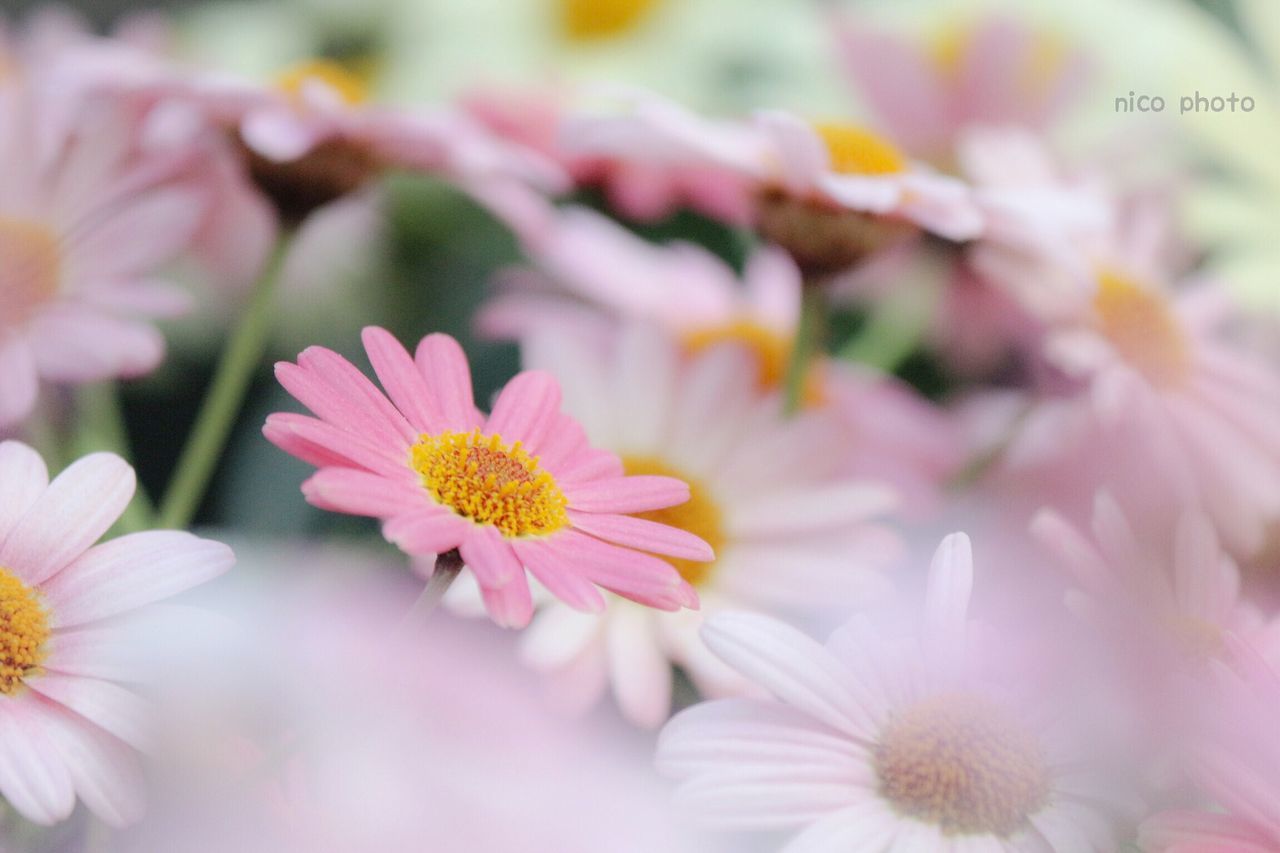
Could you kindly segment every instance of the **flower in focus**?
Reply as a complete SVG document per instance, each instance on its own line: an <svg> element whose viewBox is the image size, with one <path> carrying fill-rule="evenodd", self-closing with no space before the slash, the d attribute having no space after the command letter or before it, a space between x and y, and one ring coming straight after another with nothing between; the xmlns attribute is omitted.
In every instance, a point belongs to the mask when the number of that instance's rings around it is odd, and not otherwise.
<svg viewBox="0 0 1280 853"><path fill-rule="evenodd" d="M550 375L535 371L519 374L504 388L487 418L474 405L469 367L457 341L439 333L422 339L413 358L387 331L367 327L363 342L385 394L339 354L317 346L302 352L297 363L277 364L277 376L286 389L318 417L279 413L269 417L264 432L274 444L320 469L302 486L307 499L319 508L382 519L384 536L410 555L440 555L456 549L479 583L490 615L503 626L527 625L533 608L526 570L554 595L577 608L592 611L605 606L595 584L649 606L670 610L697 606L697 594L672 565L654 554L695 561L712 560L711 546L692 534L630 514L664 509L689 500L689 486L675 478L657 475L627 476L618 457L589 445L580 425L560 412L560 387Z"/></svg>
<svg viewBox="0 0 1280 853"><path fill-rule="evenodd" d="M879 597L886 584L880 572L901 550L895 536L875 520L895 505L893 492L874 481L842 478L829 461L839 453L843 431L827 417L811 412L784 421L774 399L759 393L752 351L731 344L709 347L686 359L678 343L652 327L634 323L624 326L614 352L602 360L586 341L561 335L537 335L525 345L525 366L547 369L562 379L566 411L578 417L593 444L619 453L627 475L667 475L689 483L689 501L639 516L692 532L715 547L713 562L670 561L699 594L700 612L659 613L613 597L600 614L579 614L558 603L541 609L524 641L529 661L566 679L573 697L592 702L610 684L625 715L640 726L656 726L666 719L672 702L672 664L680 666L706 696L741 692L743 680L708 653L698 635L703 613L747 609L804 619L845 610Z"/></svg>
<svg viewBox="0 0 1280 853"><path fill-rule="evenodd" d="M50 825L70 816L77 794L94 814L112 826L125 826L141 817L143 778L133 749L145 749L150 740L143 701L119 682L137 680L127 654L126 615L226 572L235 559L227 546L177 531L141 532L93 545L119 517L134 494L134 472L122 459L110 454L94 454L77 461L50 483L41 457L24 444L0 443L0 795L34 823Z"/></svg>
<svg viewBox="0 0 1280 853"><path fill-rule="evenodd" d="M981 654L967 614L973 573L968 538L958 533L943 540L930 570L921 632L910 642L895 641L856 621L837 631L824 648L797 630L764 617L741 614L712 619L704 633L709 647L730 665L771 692L774 698L720 700L697 706L675 717L664 731L659 749L659 768L683 781L676 795L688 812L717 827L749 829L805 828L785 849L789 852L864 849L1081 851L1116 847L1107 812L1115 803L1092 782L1067 737L1033 720L1041 719L1013 689L1017 682L997 682L982 664L999 654Z"/></svg>
<svg viewBox="0 0 1280 853"><path fill-rule="evenodd" d="M854 87L882 124L909 152L943 168L952 165L961 133L975 127L1018 127L1043 134L1082 95L1088 65L1083 55L1068 48L1061 40L1000 11L988 11L983 18L955 23L923 41L873 28L849 13L837 17L840 54Z"/></svg>
<svg viewBox="0 0 1280 853"><path fill-rule="evenodd" d="M35 406L40 379L66 384L142 375L159 365L165 350L164 339L151 320L185 311L185 297L156 280L162 267L189 246L203 213L204 198L198 186L181 179L189 158L179 150L150 158L137 156L140 130L127 106L103 98L68 122L57 99L45 99L22 79L0 79L0 158L10 167L0 192L0 427L22 420Z"/></svg>

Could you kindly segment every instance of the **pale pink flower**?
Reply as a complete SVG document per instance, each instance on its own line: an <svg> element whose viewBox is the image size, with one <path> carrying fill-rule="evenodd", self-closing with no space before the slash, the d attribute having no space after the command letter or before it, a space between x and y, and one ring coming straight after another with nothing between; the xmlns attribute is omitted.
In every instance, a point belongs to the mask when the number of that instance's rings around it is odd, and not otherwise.
<svg viewBox="0 0 1280 853"><path fill-rule="evenodd" d="M616 347L602 359L588 342L552 332L532 338L525 346L525 366L553 371L563 384L566 411L579 418L593 444L617 452L628 475L670 475L690 484L690 500L643 516L689 531L712 544L717 555L712 562L671 561L698 591L702 610L662 614L612 596L600 614L580 614L559 603L541 609L525 638L524 655L535 666L555 673L577 702L593 703L609 686L626 717L641 726L656 726L667 718L672 703L672 664L679 665L705 695L741 693L743 681L708 652L698 635L704 613L743 609L809 619L839 613L882 596L887 585L881 573L902 549L896 538L879 520L897 503L892 490L875 481L844 478L829 462L839 455L844 433L836 422L812 411L784 420L774 395L760 394L752 353L740 347L720 346L686 357L679 343L653 327L632 323L621 329Z"/></svg>
<svg viewBox="0 0 1280 853"><path fill-rule="evenodd" d="M682 780L676 798L691 815L717 827L748 829L804 828L784 849L789 853L816 853L835 850L1024 851L1114 850L1116 842L1108 811L1117 804L1090 773L1077 746L1035 709L1035 697L1018 696L1017 680L1003 681L993 663L1009 639L985 649L967 615L973 575L968 538L958 533L945 539L934 558L925 595L923 624L914 639L893 638L857 620L836 632L824 647L793 628L762 616L739 614L711 620L704 632L707 643L723 660L773 694L771 700L733 699L704 703L676 716L664 731L659 748L659 769Z"/></svg>
<svg viewBox="0 0 1280 853"><path fill-rule="evenodd" d="M687 243L654 245L606 217L584 208L562 209L528 250L538 269L510 271L501 278L502 290L480 312L476 323L484 335L525 340L543 328L554 327L578 339L595 341L606 352L619 324L641 319L664 328L693 354L724 342L747 348L755 357L758 390L769 395L781 389L799 322L803 282L799 268L780 248L764 247L751 254L742 275L707 250ZM940 486L960 466L962 451L958 433L940 411L904 384L846 361L819 357L809 372L803 395L807 408L824 411L843 425L845 452L839 454L840 471L890 483L901 492L912 513L936 507Z"/></svg>
<svg viewBox="0 0 1280 853"><path fill-rule="evenodd" d="M1211 731L1190 760L1193 778L1210 803L1200 809L1181 809L1162 812L1143 824L1139 840L1143 849L1155 853L1276 853L1280 848L1280 739L1275 721L1280 702L1280 677L1264 660L1256 649L1235 639L1230 643L1234 665L1232 670L1220 669L1210 690Z"/></svg>
<svg viewBox="0 0 1280 853"><path fill-rule="evenodd" d="M596 585L654 607L671 610L697 606L697 595L671 564L653 554L699 561L713 559L711 548L697 536L629 514L663 509L689 500L689 486L669 476L627 476L617 456L591 446L578 423L560 412L560 387L549 374L530 370L517 376L504 388L487 417L475 407L466 357L455 340L439 333L422 339L414 358L386 331L372 326L364 331L365 347L385 394L341 355L317 346L302 352L297 363L278 363L276 376L292 394L318 417L274 413L263 431L274 444L321 469L302 485L308 500L323 509L380 518L386 538L411 555L437 555L457 549L481 587L490 614L502 625L523 627L533 615L526 570L561 600L589 612L605 605Z"/></svg>
<svg viewBox="0 0 1280 853"><path fill-rule="evenodd" d="M1104 491L1096 498L1090 540L1054 510L1042 510L1032 523L1032 531L1070 573L1078 589L1067 599L1074 610L1104 631L1113 632L1127 653L1145 653L1153 643L1168 663L1170 658L1208 659L1225 651L1224 638L1228 632L1247 634L1263 629L1263 614L1241 597L1239 568L1221 549L1215 529L1202 511L1184 510L1171 536L1160 531L1136 529L1114 498Z"/></svg>
<svg viewBox="0 0 1280 853"><path fill-rule="evenodd" d="M1083 54L1064 45L1059 39L1005 14L996 13L945 28L930 41L919 41L873 28L849 14L834 17L842 60L858 93L893 137L914 154L944 166L950 163L962 132L976 126L1016 126L1040 133L1048 131L1081 95L1089 66Z"/></svg>
<svg viewBox="0 0 1280 853"><path fill-rule="evenodd" d="M162 360L166 344L150 320L183 312L187 300L158 279L161 268L187 248L204 213L205 198L198 186L179 179L190 153L177 149L139 157L137 118L127 105L104 98L86 105L74 124L63 122L57 108L20 80L0 81L0 158L9 168L0 190L0 427L24 418L36 403L39 379L62 383L78 383L146 374Z"/></svg>
<svg viewBox="0 0 1280 853"><path fill-rule="evenodd" d="M143 782L135 750L148 747L147 711L140 697L120 683L137 681L137 671L129 662L126 614L216 577L230 567L235 559L227 546L177 531L137 532L94 545L126 508L135 490L134 472L120 457L97 453L75 462L50 484L42 458L24 444L0 443L0 660L0 793L19 813L39 824L53 824L70 816L77 796L103 821L118 827L141 817Z"/></svg>

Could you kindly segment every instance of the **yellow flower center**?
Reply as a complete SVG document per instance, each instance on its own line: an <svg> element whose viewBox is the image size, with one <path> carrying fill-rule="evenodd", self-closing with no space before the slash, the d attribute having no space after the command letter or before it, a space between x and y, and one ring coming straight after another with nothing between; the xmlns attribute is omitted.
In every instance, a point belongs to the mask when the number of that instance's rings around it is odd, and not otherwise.
<svg viewBox="0 0 1280 853"><path fill-rule="evenodd" d="M908 166L907 158L889 141L863 128L843 123L820 123L813 127L827 148L833 172L849 175L885 175L903 172Z"/></svg>
<svg viewBox="0 0 1280 853"><path fill-rule="evenodd" d="M690 477L655 457L637 456L623 456L624 471L629 475L652 475L673 477L689 483L690 499L683 504L658 510L633 514L639 517L681 529L700 537L718 554L726 539L720 507L707 487L696 478ZM689 584L697 586L707 581L715 562L701 562L664 556Z"/></svg>
<svg viewBox="0 0 1280 853"><path fill-rule="evenodd" d="M330 60L316 59L302 62L290 67L277 77L277 87L295 98L300 98L304 87L311 82L319 82L336 92L342 101L349 106L355 106L367 102L369 94L367 81L340 64Z"/></svg>
<svg viewBox="0 0 1280 853"><path fill-rule="evenodd" d="M61 262L58 237L43 224L25 220L0 217L0 324L25 320L39 304L46 301L56 294L59 285Z"/></svg>
<svg viewBox="0 0 1280 853"><path fill-rule="evenodd" d="M23 683L23 679L37 669L45 655L45 646L51 634L47 616L34 590L25 585L16 575L7 569L0 567L0 694L11 695L17 692Z"/></svg>
<svg viewBox="0 0 1280 853"><path fill-rule="evenodd" d="M893 718L881 733L874 755L880 793L901 813L939 826L946 835L989 834L1003 837L1014 833L1046 802L1049 792L1049 779L1041 749L1033 736L993 704L977 697L952 694L934 697L915 704Z"/></svg>
<svg viewBox="0 0 1280 853"><path fill-rule="evenodd" d="M1129 277L1116 271L1103 269L1097 276L1098 289L1094 299L1094 308L1102 332L1121 356L1155 385L1165 387L1178 384L1187 377L1191 366L1191 354L1182 328L1167 301L1158 294L1142 286Z"/></svg>
<svg viewBox="0 0 1280 853"><path fill-rule="evenodd" d="M567 501L551 474L539 468L537 457L531 457L518 442L508 446L499 435L486 436L478 430L468 433L447 431L438 435L423 434L410 450L410 464L420 475L424 486L436 501L475 523L494 526L507 538L544 536L568 526Z"/></svg>
<svg viewBox="0 0 1280 853"><path fill-rule="evenodd" d="M634 31L661 0L558 0L560 21L563 32L571 41L586 42L614 38Z"/></svg>
<svg viewBox="0 0 1280 853"><path fill-rule="evenodd" d="M696 354L716 345L726 343L734 343L746 346L755 356L757 361L757 385L761 391L770 392L781 388L785 379L794 344L792 340L756 322L745 319L739 319L723 325L696 329L683 335L685 348L690 354ZM807 371L801 401L807 406L819 406L825 401L821 363L816 360Z"/></svg>

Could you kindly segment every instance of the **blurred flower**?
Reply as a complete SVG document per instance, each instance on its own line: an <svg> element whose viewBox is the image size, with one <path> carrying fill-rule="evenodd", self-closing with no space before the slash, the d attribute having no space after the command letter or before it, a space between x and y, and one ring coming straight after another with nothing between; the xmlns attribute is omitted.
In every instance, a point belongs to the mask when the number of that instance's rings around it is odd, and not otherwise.
<svg viewBox="0 0 1280 853"><path fill-rule="evenodd" d="M951 168L962 132L977 127L1017 127L1043 134L1082 94L1088 65L1082 52L1051 33L1024 22L1007 11L985 9L973 20L956 21L925 39L888 32L862 21L856 13L842 12L836 18L841 57L856 91L874 112L880 123L911 153L944 169Z"/></svg>
<svg viewBox="0 0 1280 853"><path fill-rule="evenodd" d="M1167 665L1169 654L1199 663L1224 653L1226 633L1258 631L1263 623L1262 613L1241 598L1239 569L1221 550L1214 529L1202 512L1185 510L1172 537L1136 531L1116 501L1104 491L1095 502L1092 543L1053 510L1043 510L1033 522L1033 531L1070 573L1081 589L1069 599L1074 609L1100 629L1116 633L1115 645L1139 656L1150 650L1153 638Z"/></svg>
<svg viewBox="0 0 1280 853"><path fill-rule="evenodd" d="M974 849L1072 851L1115 848L1107 812L1118 804L1090 778L1077 747L1033 711L1034 699L1015 695L1016 682L999 680L1000 640L986 650L967 618L973 570L967 536L956 534L944 540L933 561L925 597L923 626L913 642L894 640L856 621L838 631L824 647L788 626L760 616L734 615L711 621L704 633L711 650L777 698L712 701L681 713L665 728L659 750L659 768L683 780L677 796L689 813L716 827L761 828L806 827L785 849L789 852L904 847L943 851Z"/></svg>
<svg viewBox="0 0 1280 853"><path fill-rule="evenodd" d="M81 458L49 484L43 460L25 444L0 443L0 730L0 794L29 820L48 826L70 816L78 795L97 816L114 827L136 821L142 814L143 779L132 749L146 749L150 740L143 701L119 683L136 681L122 616L204 582L226 571L235 559L227 546L175 531L135 533L94 545L121 514L134 494L134 472L120 457L101 453Z"/></svg>
<svg viewBox="0 0 1280 853"><path fill-rule="evenodd" d="M846 609L884 593L885 582L879 573L900 550L895 536L874 520L896 503L891 490L874 482L842 478L829 461L840 452L840 425L814 412L784 421L775 400L759 393L751 351L729 344L712 346L686 359L678 343L653 327L632 323L622 328L616 349L602 360L587 341L553 333L533 337L526 345L525 365L554 372L563 384L566 411L579 417L592 443L618 453L628 475L667 475L690 483L689 501L640 516L692 532L715 547L713 562L671 561L699 593L701 612L657 613L613 597L599 615L582 615L554 603L541 611L526 637L525 654L530 662L571 682L570 693L584 701L594 701L609 683L625 715L640 726L656 726L665 720L671 707L673 663L681 667L705 695L741 692L743 681L708 654L697 633L704 612L745 608L803 619Z"/></svg>
<svg viewBox="0 0 1280 853"><path fill-rule="evenodd" d="M106 846L113 853L181 850L185 853L352 853L416 853L427 850L499 853L527 850L703 853L723 848L700 839L670 815L666 792L650 768L648 745L617 725L578 720L568 723L539 700L536 682L514 662L508 637L487 625L463 623L441 614L427 626L397 630L413 582L367 554L329 542L317 547L281 542L242 547L244 571L202 605L225 618L221 629L156 635L155 646L173 646L180 661L157 686L161 702L152 772L157 790L146 820Z"/></svg>
<svg viewBox="0 0 1280 853"><path fill-rule="evenodd" d="M1161 853L1267 853L1280 849L1280 742L1275 724L1275 713L1280 704L1280 678L1249 645L1233 641L1234 670L1219 670L1211 691L1211 730L1205 742L1201 742L1192 761L1192 775L1212 802L1212 807L1165 811L1142 825L1140 841L1143 850Z"/></svg>
<svg viewBox="0 0 1280 853"><path fill-rule="evenodd" d="M651 244L603 215L573 206L557 212L527 248L537 266L536 270L516 269L501 277L502 290L478 313L477 326L486 335L527 340L552 327L607 350L620 324L639 319L659 325L681 342L688 357L724 343L746 348L754 358L757 389L778 401L800 318L803 279L795 263L778 247L758 248L748 259L742 275L708 251L688 243ZM824 411L843 426L842 448L835 456L838 471L886 482L902 493L910 512L926 511L936 504L940 487L960 464L960 439L945 416L906 385L847 361L817 356L809 368L802 399L806 409Z"/></svg>
<svg viewBox="0 0 1280 853"><path fill-rule="evenodd" d="M687 484L667 476L626 476L616 455L590 447L580 425L560 412L560 388L550 375L536 371L519 374L501 391L488 418L474 406L467 360L457 342L445 335L429 335L419 345L415 361L388 332L370 326L364 333L365 346L386 395L340 355L316 346L303 352L297 364L278 363L277 376L286 389L320 418L280 413L269 416L264 432L275 445L321 469L302 485L308 501L326 510L382 518L384 535L409 555L442 554L456 549L475 574L491 616L502 625L522 628L533 615L526 569L557 597L587 612L605 607L594 583L649 606L672 610L697 606L697 594L670 564L652 554L704 562L714 557L709 545L692 534L629 514L663 509L690 499Z"/></svg>
<svg viewBox="0 0 1280 853"><path fill-rule="evenodd" d="M190 245L206 203L199 186L185 180L192 152L181 147L148 153L140 145L141 128L130 106L104 98L89 104L70 121L59 98L44 98L40 89L21 78L0 79L0 158L11 167L0 193L0 427L23 419L36 403L39 378L66 384L145 374L157 366L164 354L164 339L149 320L184 311L186 299L157 279L160 268Z"/></svg>

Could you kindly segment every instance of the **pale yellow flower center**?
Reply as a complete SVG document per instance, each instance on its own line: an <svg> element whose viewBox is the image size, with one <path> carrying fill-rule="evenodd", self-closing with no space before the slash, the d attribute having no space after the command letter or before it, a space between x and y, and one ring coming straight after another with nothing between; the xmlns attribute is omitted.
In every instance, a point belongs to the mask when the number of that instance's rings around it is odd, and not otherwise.
<svg viewBox="0 0 1280 853"><path fill-rule="evenodd" d="M1004 837L1016 832L1048 800L1049 776L1039 744L1031 734L993 704L978 697L952 693L921 701L891 719L880 735L873 755L881 794L902 814L938 826L946 835L989 834Z"/></svg>
<svg viewBox="0 0 1280 853"><path fill-rule="evenodd" d="M302 62L290 67L278 76L276 83L279 89L296 98L300 97L304 87L309 83L316 82L322 83L338 94L339 98L350 107L366 103L369 98L368 81L340 64L331 60L317 59Z"/></svg>
<svg viewBox="0 0 1280 853"><path fill-rule="evenodd" d="M61 256L58 238L50 229L40 223L0 216L0 324L20 321L27 318L37 306L53 297L58 290L61 271Z"/></svg>
<svg viewBox="0 0 1280 853"><path fill-rule="evenodd" d="M436 435L423 434L410 450L410 465L420 474L423 485L436 501L475 523L494 526L507 538L544 536L569 526L566 498L552 475L539 467L538 459L529 455L518 441L508 446L499 435L488 436L477 430L468 433L449 431Z"/></svg>
<svg viewBox="0 0 1280 853"><path fill-rule="evenodd" d="M614 38L636 30L652 10L660 4L661 0L557 0L561 27L565 35L572 41L586 42Z"/></svg>
<svg viewBox="0 0 1280 853"><path fill-rule="evenodd" d="M831 162L831 169L837 173L849 175L884 175L905 172L909 161L891 142L876 134L855 125L840 123L820 123L815 125L814 129L826 146Z"/></svg>
<svg viewBox="0 0 1280 853"><path fill-rule="evenodd" d="M51 633L47 616L35 591L26 585L10 570L0 567L0 694L12 695L22 687L23 679L37 669L45 657L46 645Z"/></svg>
<svg viewBox="0 0 1280 853"><path fill-rule="evenodd" d="M742 345L751 351L757 361L757 386L764 392L776 391L782 387L795 343L791 339L757 322L747 319L738 319L722 325L694 329L684 335L684 346L690 354L696 354L718 344L733 343ZM802 401L807 406L819 406L824 400L820 362L814 362L809 368L803 388Z"/></svg>
<svg viewBox="0 0 1280 853"><path fill-rule="evenodd" d="M656 457L638 456L623 456L624 471L629 475L651 475L673 477L686 482L690 489L690 499L683 504L658 510L633 514L639 517L684 530L699 537L709 544L718 554L726 539L721 508L708 488L699 479L691 477ZM689 584L698 586L706 582L714 566L714 562L701 562L664 556Z"/></svg>
<svg viewBox="0 0 1280 853"><path fill-rule="evenodd" d="M1191 353L1184 331L1167 300L1157 293L1141 285L1126 275L1115 270L1103 269L1097 275L1098 289L1092 302L1101 331L1121 357L1158 387L1167 387L1179 384L1187 377L1191 366Z"/></svg>

